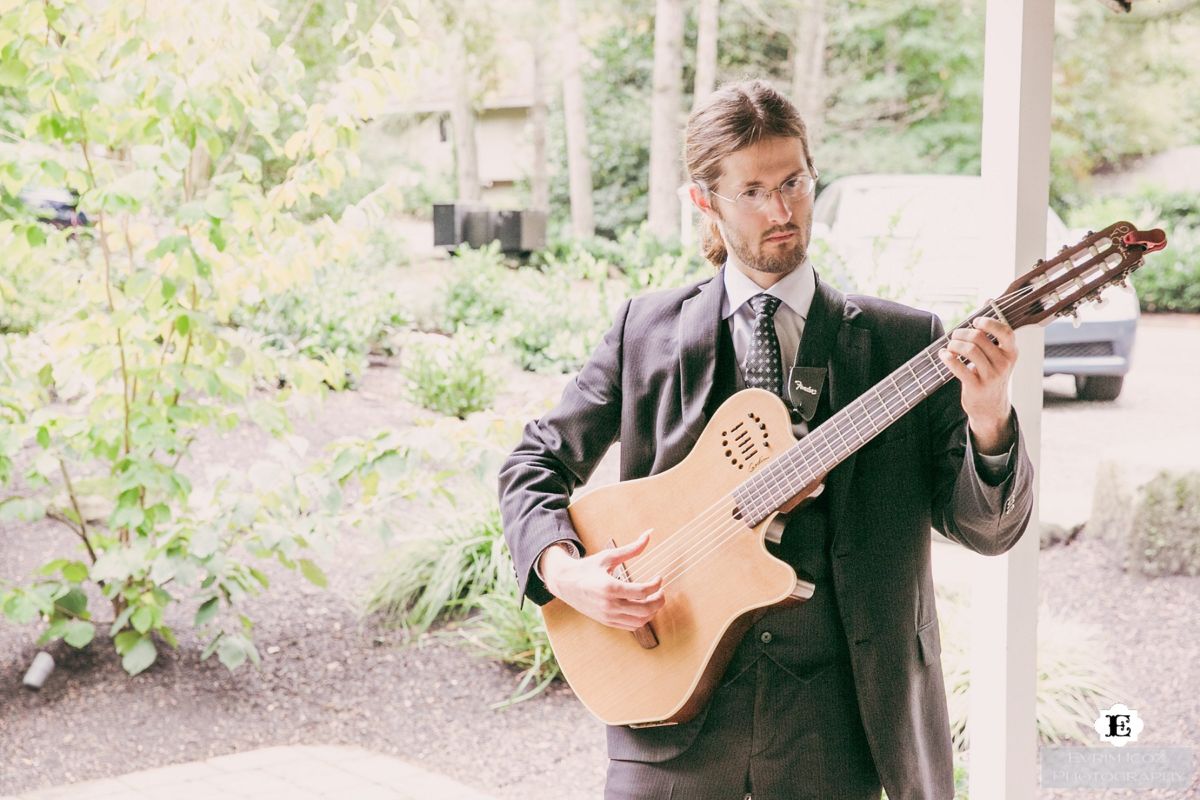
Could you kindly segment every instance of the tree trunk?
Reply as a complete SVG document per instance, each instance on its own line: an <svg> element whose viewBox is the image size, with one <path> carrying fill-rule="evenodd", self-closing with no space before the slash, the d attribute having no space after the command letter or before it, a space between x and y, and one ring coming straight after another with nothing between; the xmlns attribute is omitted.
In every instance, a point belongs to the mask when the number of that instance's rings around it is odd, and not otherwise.
<svg viewBox="0 0 1200 800"><path fill-rule="evenodd" d="M564 113L567 144L568 169L572 227L575 237L590 238L595 233L592 194L592 181L582 80L580 72L580 44L575 0L559 0L562 31L561 36L562 45Z"/></svg>
<svg viewBox="0 0 1200 800"><path fill-rule="evenodd" d="M662 240L678 239L680 223L677 190L681 179L679 160L680 138L680 114L682 103L682 55L684 12L682 0L656 0L656 10L649 180L649 230Z"/></svg>
<svg viewBox="0 0 1200 800"><path fill-rule="evenodd" d="M478 202L481 198L475 125L476 118L471 91L471 84L465 43L460 33L452 33L456 56L453 71L455 78L451 109L451 119L454 136L454 146L457 181L457 197L459 201Z"/></svg>
<svg viewBox="0 0 1200 800"><path fill-rule="evenodd" d="M694 84L693 111L700 105L715 88L717 53L717 45L719 26L719 0L701 0L699 9L695 80Z"/></svg>
<svg viewBox="0 0 1200 800"><path fill-rule="evenodd" d="M534 35L530 42L533 53L532 99L530 117L532 152L531 179L531 207L536 210L547 211L549 207L549 187L546 146L547 110L545 87L546 55L542 36Z"/></svg>
<svg viewBox="0 0 1200 800"><path fill-rule="evenodd" d="M825 56L827 33L827 25L825 19L825 0L802 0L797 20L793 66L792 97L807 125L810 151L815 151L823 133L825 96Z"/></svg>

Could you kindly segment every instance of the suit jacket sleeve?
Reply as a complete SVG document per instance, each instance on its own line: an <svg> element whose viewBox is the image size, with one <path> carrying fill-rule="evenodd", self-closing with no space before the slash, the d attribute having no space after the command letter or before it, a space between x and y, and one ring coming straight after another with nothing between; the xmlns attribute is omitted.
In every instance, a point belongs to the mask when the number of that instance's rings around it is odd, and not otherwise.
<svg viewBox="0 0 1200 800"><path fill-rule="evenodd" d="M999 555L1013 547L1024 531L1031 517L1033 500L1033 466L1027 454L1020 424L1016 421L1016 439L1006 478L995 486L980 475L969 433L966 416L961 405L961 383L956 379L952 379L929 398L928 431L931 448L933 479L932 520L936 530L974 551L987 555ZM940 319L933 314L931 325L931 342L941 338L944 332Z"/></svg>
<svg viewBox="0 0 1200 800"><path fill-rule="evenodd" d="M526 596L542 606L552 598L533 568L540 553L554 541L570 540L583 552L584 548L573 528L567 510L571 493L580 484L586 482L605 453L618 438L621 418L621 383L624 328L630 305L628 299L618 312L614 324L552 410L525 426L521 440L502 466L498 475L500 508L505 538L512 554L522 606Z"/></svg>

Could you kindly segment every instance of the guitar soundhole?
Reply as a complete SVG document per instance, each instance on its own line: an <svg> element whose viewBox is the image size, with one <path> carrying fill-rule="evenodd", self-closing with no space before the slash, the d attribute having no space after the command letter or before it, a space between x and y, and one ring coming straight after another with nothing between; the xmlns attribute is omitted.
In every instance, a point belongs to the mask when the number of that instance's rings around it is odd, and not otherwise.
<svg viewBox="0 0 1200 800"><path fill-rule="evenodd" d="M743 470L750 464L754 464L761 449L769 448L768 433L766 425L757 414L748 411L747 418L750 422L740 421L730 429L721 432L722 438L721 445L724 450L724 455L731 465Z"/></svg>

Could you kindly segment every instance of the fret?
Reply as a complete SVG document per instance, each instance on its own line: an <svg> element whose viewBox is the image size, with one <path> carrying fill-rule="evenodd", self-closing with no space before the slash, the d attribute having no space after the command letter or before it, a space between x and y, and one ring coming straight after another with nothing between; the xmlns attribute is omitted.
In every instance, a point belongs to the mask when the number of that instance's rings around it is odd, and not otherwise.
<svg viewBox="0 0 1200 800"><path fill-rule="evenodd" d="M912 360L910 359L906 364L913 376L923 395L927 395L928 393L924 385L912 365Z"/></svg>
<svg viewBox="0 0 1200 800"><path fill-rule="evenodd" d="M875 394L877 400L879 401L883 411L886 416L890 417L890 413L887 408L886 403L879 391L878 384L870 390ZM877 430L882 430L881 428L877 428ZM889 419L889 423L893 420ZM884 428L888 427L884 424Z"/></svg>
<svg viewBox="0 0 1200 800"><path fill-rule="evenodd" d="M821 443L823 443L832 457L829 466L829 470L840 461L836 453L828 440L828 436L822 434L820 437Z"/></svg>

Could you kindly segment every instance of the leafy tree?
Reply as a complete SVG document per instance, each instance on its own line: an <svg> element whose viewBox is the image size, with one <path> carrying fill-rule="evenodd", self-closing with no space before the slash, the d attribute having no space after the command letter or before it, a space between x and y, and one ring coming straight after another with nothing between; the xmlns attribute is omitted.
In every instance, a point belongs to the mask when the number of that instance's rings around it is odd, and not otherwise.
<svg viewBox="0 0 1200 800"><path fill-rule="evenodd" d="M284 403L290 390L314 391L333 376L328 365L309 360L288 371L295 385L279 395L269 391L279 368L250 332L228 324L240 303L305 282L324 263L348 263L357 256L363 226L380 210L368 201L306 225L305 212L356 170L356 129L405 87L411 52L401 45L420 33L399 6L384 6L371 22L358 25L352 12L330 33L339 58L321 89L306 84L294 40L317 5L310 1L291 19L266 0L94 4L67 0L38 3L0 2L0 118L10 146L0 164L0 193L11 200L32 185L75 189L94 226L55 231L22 214L0 219L7 285L32 286L44 275L58 276L28 335L0 339L0 464L0 521L52 519L76 535L80 550L45 563L29 584L9 586L0 596L0 609L15 622L45 621L41 642L62 638L78 648L93 640L99 620L88 599L99 593L112 611L104 625L130 674L154 662L159 641L177 643L165 614L176 602L196 603L195 626L229 669L257 656L241 601L268 582L250 557L272 558L323 585L325 576L309 556L330 529L327 515L340 507L340 482L348 473L279 469L303 454L303 443L290 435ZM194 440L205 430L230 431L245 419L282 440L274 451L242 473L215 474L200 487L184 465Z"/></svg>

